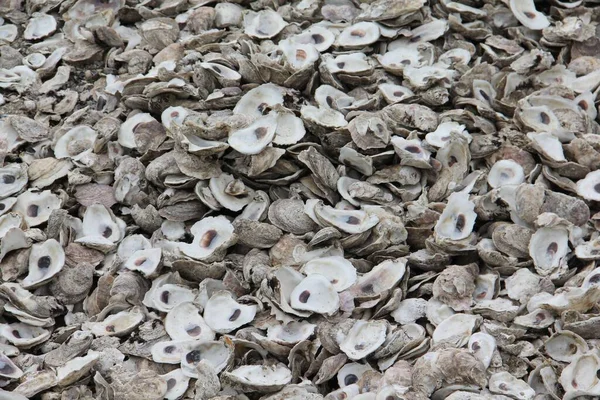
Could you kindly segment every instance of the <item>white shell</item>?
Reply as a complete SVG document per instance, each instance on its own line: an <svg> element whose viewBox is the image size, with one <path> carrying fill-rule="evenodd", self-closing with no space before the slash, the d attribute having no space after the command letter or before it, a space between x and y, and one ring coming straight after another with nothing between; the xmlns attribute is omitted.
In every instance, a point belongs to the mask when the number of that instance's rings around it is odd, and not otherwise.
<svg viewBox="0 0 600 400"><path fill-rule="evenodd" d="M201 315L200 309L190 302L183 302L174 307L168 312L164 323L165 329L173 341L186 341L196 340L207 341L214 340L215 336L215 332L207 325Z"/></svg>
<svg viewBox="0 0 600 400"><path fill-rule="evenodd" d="M317 274L313 274L303 279L294 289L291 294L291 307L298 310L315 312L322 314L333 314L339 309L339 297L334 287L327 277Z"/></svg>
<svg viewBox="0 0 600 400"><path fill-rule="evenodd" d="M267 83L250 90L237 102L233 110L233 114L242 114L256 119L262 116L264 110L268 107L272 107L278 104L283 104L283 96L285 89L274 84Z"/></svg>
<svg viewBox="0 0 600 400"><path fill-rule="evenodd" d="M486 333L478 332L471 335L468 342L468 348L471 353L479 360L480 360L485 367L488 368L492 360L494 353L496 349L496 341L494 337Z"/></svg>
<svg viewBox="0 0 600 400"><path fill-rule="evenodd" d="M35 40L40 39L49 35L55 31L57 27L57 23L54 17L50 15L45 14L41 14L35 13L33 18L29 19L28 23L23 34L23 37L28 40Z"/></svg>
<svg viewBox="0 0 600 400"><path fill-rule="evenodd" d="M228 142L232 148L241 153L251 155L260 153L263 149L269 145L274 138L277 127L278 120L276 116L271 114L266 116L258 118L255 122L245 128L232 132L229 137Z"/></svg>
<svg viewBox="0 0 600 400"><path fill-rule="evenodd" d="M34 244L31 248L31 252L29 258L29 273L21 283L24 289L36 287L41 285L47 282L62 270L65 262L65 254L63 249L59 242L54 239L49 239L40 244Z"/></svg>
<svg viewBox="0 0 600 400"><path fill-rule="evenodd" d="M207 217L195 223L190 230L194 237L192 244L180 243L179 247L184 254L190 257L201 260L208 259L220 250L225 249L233 244L232 238L234 238L234 229L232 224L223 216Z"/></svg>
<svg viewBox="0 0 600 400"><path fill-rule="evenodd" d="M537 230L532 236L529 245L529 252L535 266L536 272L542 276L546 276L555 272L564 265L566 255L570 252L568 242L569 238L568 231L563 228L548 228L544 227Z"/></svg>
<svg viewBox="0 0 600 400"><path fill-rule="evenodd" d="M373 371L373 369L368 363L364 364L356 363L353 362L345 364L338 372L337 375L337 381L340 388L342 388L353 384L357 382L365 372L369 371Z"/></svg>
<svg viewBox="0 0 600 400"><path fill-rule="evenodd" d="M151 122L156 121L150 114L146 113L138 113L131 117L126 120L121 126L119 130L118 137L118 142L121 146L132 149L137 147L135 141L134 130L136 126L142 123L147 123Z"/></svg>
<svg viewBox="0 0 600 400"><path fill-rule="evenodd" d="M512 160L500 160L493 165L488 174L488 182L491 187L496 188L506 185L517 185L524 182L525 178L524 170L521 165Z"/></svg>
<svg viewBox="0 0 600 400"><path fill-rule="evenodd" d="M62 203L59 197L48 190L40 192L36 192L29 190L17 196L17 201L13 207L13 211L18 212L23 215L25 221L29 227L37 226L47 221L52 211L60 208Z"/></svg>
<svg viewBox="0 0 600 400"><path fill-rule="evenodd" d="M477 215L474 211L475 206L473 202L469 200L469 193L452 193L448 198L448 202L438 221L435 226L435 232L438 237L454 240L459 240L467 238L471 234Z"/></svg>
<svg viewBox="0 0 600 400"><path fill-rule="evenodd" d="M133 307L132 309L123 311L109 316L100 322L91 322L87 323L87 327L96 337L103 336L122 336L129 333L144 321L145 316L140 307Z"/></svg>
<svg viewBox="0 0 600 400"><path fill-rule="evenodd" d="M228 333L252 321L256 315L257 309L257 305L243 305L235 301L230 293L226 291L220 291L212 295L206 304L204 311L204 320L215 332L222 333Z"/></svg>
<svg viewBox="0 0 600 400"><path fill-rule="evenodd" d="M303 266L303 272L308 276L314 274L318 274L328 278L336 291L340 292L348 288L357 281L357 276L356 270L352 263L343 257L337 256L314 258Z"/></svg>
<svg viewBox="0 0 600 400"><path fill-rule="evenodd" d="M189 385L190 378L183 373L182 369L175 369L166 374L160 376L166 381L167 385L167 391L163 399L170 400L176 400L182 397L187 390Z"/></svg>
<svg viewBox="0 0 600 400"><path fill-rule="evenodd" d="M387 323L382 320L373 320L369 321L357 320L346 336L340 344L340 348L351 360L358 360L363 358L374 352L385 342L387 327Z"/></svg>
<svg viewBox="0 0 600 400"><path fill-rule="evenodd" d="M451 316L442 321L436 328L432 336L433 344L448 343L456 347L462 347L467 343L472 333L480 323L482 319L480 316L459 313Z"/></svg>
<svg viewBox="0 0 600 400"><path fill-rule="evenodd" d="M69 158L78 159L81 154L85 153L89 153L92 151L93 145L97 137L96 131L89 127L84 125L79 125L71 129L58 139L54 149L55 157L59 159Z"/></svg>
<svg viewBox="0 0 600 400"><path fill-rule="evenodd" d="M586 177L578 181L576 186L577 188L577 194L585 199L589 200L600 201L600 170L589 172Z"/></svg>
<svg viewBox="0 0 600 400"><path fill-rule="evenodd" d="M516 18L526 27L533 30L541 30L549 26L550 22L546 16L536 10L534 0L510 0L510 8Z"/></svg>
<svg viewBox="0 0 600 400"><path fill-rule="evenodd" d="M197 341L188 346L187 350L181 356L181 365L183 374L191 378L198 378L198 374L195 366L201 361L206 361L214 368L217 373L221 372L225 368L230 357L230 349L221 341Z"/></svg>
<svg viewBox="0 0 600 400"><path fill-rule="evenodd" d="M248 11L244 16L244 32L251 37L261 39L268 39L273 37L279 33L287 24L278 13L270 9L266 9L258 12Z"/></svg>

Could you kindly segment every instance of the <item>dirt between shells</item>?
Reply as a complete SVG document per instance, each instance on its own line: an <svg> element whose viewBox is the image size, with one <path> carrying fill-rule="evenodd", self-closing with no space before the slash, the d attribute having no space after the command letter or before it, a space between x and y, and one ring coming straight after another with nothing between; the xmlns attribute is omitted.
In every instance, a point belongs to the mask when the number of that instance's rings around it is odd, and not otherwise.
<svg viewBox="0 0 600 400"><path fill-rule="evenodd" d="M599 399L600 393L600 129L596 99L600 85L600 0L303 0L292 2L280 0L0 0L0 400L319 400L509 400Z"/></svg>

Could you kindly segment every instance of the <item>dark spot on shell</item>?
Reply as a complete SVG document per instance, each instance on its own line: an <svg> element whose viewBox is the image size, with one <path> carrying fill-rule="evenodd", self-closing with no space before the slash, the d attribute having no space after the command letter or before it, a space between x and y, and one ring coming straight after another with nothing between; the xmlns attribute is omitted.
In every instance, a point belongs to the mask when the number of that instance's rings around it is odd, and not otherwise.
<svg viewBox="0 0 600 400"><path fill-rule="evenodd" d="M484 299L486 297L487 293L487 291L483 291L476 295L477 300L478 299Z"/></svg>
<svg viewBox="0 0 600 400"><path fill-rule="evenodd" d="M223 73L222 72L221 68L220 68L216 66L212 66L212 68L215 72L219 73Z"/></svg>
<svg viewBox="0 0 600 400"><path fill-rule="evenodd" d="M589 283L595 284L596 283L600 282L600 274L597 274L593 276L589 279Z"/></svg>
<svg viewBox="0 0 600 400"><path fill-rule="evenodd" d="M187 363L191 364L195 364L199 362L201 359L201 352L198 350L194 350L189 352L186 354L186 359Z"/></svg>
<svg viewBox="0 0 600 400"><path fill-rule="evenodd" d="M262 103L257 106L257 110L262 113L264 113L268 106L268 104L266 103Z"/></svg>
<svg viewBox="0 0 600 400"><path fill-rule="evenodd" d="M312 34L311 37L314 43L317 44L323 43L325 40L325 39L322 35L318 34Z"/></svg>
<svg viewBox="0 0 600 400"><path fill-rule="evenodd" d="M115 332L115 326L113 325L109 325L105 327L105 330L108 332Z"/></svg>
<svg viewBox="0 0 600 400"><path fill-rule="evenodd" d="M0 361L0 373L6 375L14 373L14 371L13 367L8 364L8 363Z"/></svg>
<svg viewBox="0 0 600 400"><path fill-rule="evenodd" d="M456 157L452 156L450 156L448 164L449 167L451 167L457 163L458 161Z"/></svg>
<svg viewBox="0 0 600 400"><path fill-rule="evenodd" d="M568 352L569 350L570 354L576 354L578 350L577 346L575 344L571 343L568 347Z"/></svg>
<svg viewBox="0 0 600 400"><path fill-rule="evenodd" d="M549 244L546 251L548 255L552 256L551 257L555 255L558 249L558 244L555 242L553 242Z"/></svg>
<svg viewBox="0 0 600 400"><path fill-rule="evenodd" d="M264 31L260 29L259 30L258 28L257 33L264 36L268 36L269 34L269 33Z"/></svg>
<svg viewBox="0 0 600 400"><path fill-rule="evenodd" d="M39 206L33 204L27 207L27 215L30 217L37 217L39 212Z"/></svg>
<svg viewBox="0 0 600 400"><path fill-rule="evenodd" d="M487 93L483 90L479 90L479 94L487 101L490 101L490 98Z"/></svg>
<svg viewBox="0 0 600 400"><path fill-rule="evenodd" d="M476 352L480 350L481 348L479 344L480 343L474 342L471 347L472 350Z"/></svg>
<svg viewBox="0 0 600 400"><path fill-rule="evenodd" d="M358 29L356 30L351 31L351 36L354 37L362 37L366 36L366 32L363 30Z"/></svg>
<svg viewBox="0 0 600 400"><path fill-rule="evenodd" d="M176 384L177 383L176 379L172 378L171 378L167 380L167 390L171 390Z"/></svg>
<svg viewBox="0 0 600 400"><path fill-rule="evenodd" d="M538 313L535 315L535 319L534 324L537 325L541 323L546 318L545 314L542 313Z"/></svg>
<svg viewBox="0 0 600 400"><path fill-rule="evenodd" d="M596 376L599 380L600 378L600 370L597 370L596 372Z"/></svg>
<svg viewBox="0 0 600 400"><path fill-rule="evenodd" d="M256 138L259 140L263 138L267 135L268 131L268 128L264 127L259 127L255 129L254 133Z"/></svg>
<svg viewBox="0 0 600 400"><path fill-rule="evenodd" d="M339 280L338 279L334 279L330 281L332 282L330 283L335 284L339 282Z"/></svg>
<svg viewBox="0 0 600 400"><path fill-rule="evenodd" d="M307 303L308 300L311 294L310 291L306 290L302 291L299 296L299 301L302 303Z"/></svg>
<svg viewBox="0 0 600 400"><path fill-rule="evenodd" d="M373 293L374 291L374 289L373 284L369 284L371 283L364 285L361 289L363 293Z"/></svg>
<svg viewBox="0 0 600 400"><path fill-rule="evenodd" d="M352 216L349 216L347 219L346 223L352 225L359 225L360 223L360 219L356 217Z"/></svg>
<svg viewBox="0 0 600 400"><path fill-rule="evenodd" d="M168 290L167 292L166 290L162 292L160 296L160 299L163 303L168 304L169 298L170 298L170 294Z"/></svg>
<svg viewBox="0 0 600 400"><path fill-rule="evenodd" d="M351 385L357 382L358 381L358 377L356 375L352 374L348 374L344 379L344 383L346 386Z"/></svg>
<svg viewBox="0 0 600 400"><path fill-rule="evenodd" d="M328 106L333 108L334 104L334 100L331 96L327 96L325 100L328 105Z"/></svg>
<svg viewBox="0 0 600 400"><path fill-rule="evenodd" d="M600 193L600 183L599 183L594 186L594 190L599 193Z"/></svg>
<svg viewBox="0 0 600 400"><path fill-rule="evenodd" d="M147 260L147 258L141 258L137 260L133 263L137 266L140 266L146 262Z"/></svg>
<svg viewBox="0 0 600 400"><path fill-rule="evenodd" d="M46 269L50 267L51 263L51 257L47 256L43 256L39 258L37 264L39 269Z"/></svg>
<svg viewBox="0 0 600 400"><path fill-rule="evenodd" d="M407 146L403 149L406 151L410 153L417 154L421 153L421 149L417 146L411 145L412 146Z"/></svg>
<svg viewBox="0 0 600 400"><path fill-rule="evenodd" d="M393 91L393 96L398 97L402 97L406 94L404 92L400 91L395 91L394 93Z"/></svg>
<svg viewBox="0 0 600 400"><path fill-rule="evenodd" d="M535 19L536 15L534 13L530 12L524 12L524 15L529 18L531 19Z"/></svg>
<svg viewBox="0 0 600 400"><path fill-rule="evenodd" d="M176 348L177 347L170 345L172 346L168 346L164 348L164 352L168 354L171 354Z"/></svg>
<svg viewBox="0 0 600 400"><path fill-rule="evenodd" d="M499 385L499 389L503 391L507 391L508 390L508 386L504 383L502 383Z"/></svg>
<svg viewBox="0 0 600 400"><path fill-rule="evenodd" d="M407 66L412 64L410 60L406 59L405 59L401 61L401 64Z"/></svg>
<svg viewBox="0 0 600 400"><path fill-rule="evenodd" d="M578 385L575 379L573 379L571 383L571 385L574 387L572 388L577 388L578 386Z"/></svg>
<svg viewBox="0 0 600 400"><path fill-rule="evenodd" d="M376 124L376 126L377 130L381 132L382 131L384 130L384 126L381 124Z"/></svg>
<svg viewBox="0 0 600 400"><path fill-rule="evenodd" d="M588 110L588 105L586 101L585 100L581 100L578 104L580 108L582 108L584 110Z"/></svg>
<svg viewBox="0 0 600 400"><path fill-rule="evenodd" d="M455 228L457 232L462 232L465 227L466 223L466 219L464 215L465 214L459 214L456 220Z"/></svg>
<svg viewBox="0 0 600 400"><path fill-rule="evenodd" d="M301 49L297 49L296 52L296 58L299 60L306 60L307 56L307 52Z"/></svg>
<svg viewBox="0 0 600 400"><path fill-rule="evenodd" d="M412 37L409 40L409 42L414 43L420 40L421 39L421 35L416 35Z"/></svg>
<svg viewBox="0 0 600 400"><path fill-rule="evenodd" d="M210 247L210 246L215 238L218 234L216 230L213 229L208 231L203 234L201 238L199 243L201 247L206 248Z"/></svg>
<svg viewBox="0 0 600 400"><path fill-rule="evenodd" d="M3 203L0 203L0 211L4 210L6 207L7 206Z"/></svg>
<svg viewBox="0 0 600 400"><path fill-rule="evenodd" d="M391 396L388 396L384 399L387 400L396 400L398 399L394 396L390 395Z"/></svg>
<svg viewBox="0 0 600 400"><path fill-rule="evenodd" d="M112 235L112 228L111 228L107 226L103 231L102 234L103 237L108 238Z"/></svg>
<svg viewBox="0 0 600 400"><path fill-rule="evenodd" d="M22 338L22 337L19 331L18 330L14 330L11 332L14 337L19 339Z"/></svg>
<svg viewBox="0 0 600 400"><path fill-rule="evenodd" d="M186 328L186 332L191 336L195 336L193 337L200 335L200 334L202 330L200 326L196 325L194 325L194 326Z"/></svg>
<svg viewBox="0 0 600 400"><path fill-rule="evenodd" d="M337 67L341 69L344 68L345 64L345 62L339 62L335 65L337 65Z"/></svg>
<svg viewBox="0 0 600 400"><path fill-rule="evenodd" d="M354 346L355 350L363 350L365 348L365 344L363 343L359 343Z"/></svg>
<svg viewBox="0 0 600 400"><path fill-rule="evenodd" d="M543 112L541 112L540 115L540 119L543 124L549 124L550 122L550 117L547 113Z"/></svg>
<svg viewBox="0 0 600 400"><path fill-rule="evenodd" d="M2 176L3 182L3 183L7 184L11 184L15 182L16 179L15 176L6 174Z"/></svg>
<svg viewBox="0 0 600 400"><path fill-rule="evenodd" d="M229 317L229 321L234 322L232 321L236 321L239 317L241 313L241 309L235 309L231 316Z"/></svg>

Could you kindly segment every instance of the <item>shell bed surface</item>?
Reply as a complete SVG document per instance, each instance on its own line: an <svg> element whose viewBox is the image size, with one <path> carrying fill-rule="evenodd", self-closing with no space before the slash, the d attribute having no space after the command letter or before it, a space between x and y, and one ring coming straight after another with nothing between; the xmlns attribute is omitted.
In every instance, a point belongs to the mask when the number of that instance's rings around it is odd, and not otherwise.
<svg viewBox="0 0 600 400"><path fill-rule="evenodd" d="M539 400L600 398L600 129L596 102L600 84L600 0L255 0L0 0L0 400L284 400L352 399L359 400Z"/></svg>

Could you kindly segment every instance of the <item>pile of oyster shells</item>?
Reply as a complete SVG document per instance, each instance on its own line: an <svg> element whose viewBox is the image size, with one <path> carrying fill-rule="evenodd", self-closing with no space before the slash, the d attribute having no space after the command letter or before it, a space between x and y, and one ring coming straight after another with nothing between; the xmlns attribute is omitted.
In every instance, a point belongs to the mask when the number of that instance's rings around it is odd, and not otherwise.
<svg viewBox="0 0 600 400"><path fill-rule="evenodd" d="M600 179L600 128L595 100L600 86L600 0L302 0L298 1L122 0L0 0L0 400L175 400L291 400L344 399L367 400L591 399L600 397Z"/></svg>

